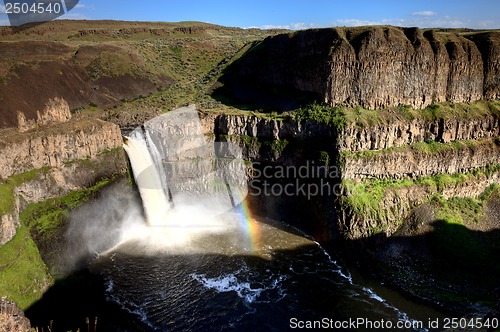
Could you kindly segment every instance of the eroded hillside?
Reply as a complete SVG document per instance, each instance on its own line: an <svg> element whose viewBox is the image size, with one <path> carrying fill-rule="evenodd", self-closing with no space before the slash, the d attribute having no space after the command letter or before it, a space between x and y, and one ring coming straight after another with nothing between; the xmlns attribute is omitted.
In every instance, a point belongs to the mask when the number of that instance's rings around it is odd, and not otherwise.
<svg viewBox="0 0 500 332"><path fill-rule="evenodd" d="M17 126L17 112L24 113L27 119L35 119L37 111L43 111L49 99L62 98L68 102L73 112L83 109L101 110L110 109L119 105L133 111L160 112L193 100L203 101L204 84L212 80L226 63L251 41L259 40L277 31L246 30L193 22L175 24L102 21L55 21L19 31L9 27L0 27L0 89L0 127ZM146 102L141 104L141 98L151 96Z"/></svg>

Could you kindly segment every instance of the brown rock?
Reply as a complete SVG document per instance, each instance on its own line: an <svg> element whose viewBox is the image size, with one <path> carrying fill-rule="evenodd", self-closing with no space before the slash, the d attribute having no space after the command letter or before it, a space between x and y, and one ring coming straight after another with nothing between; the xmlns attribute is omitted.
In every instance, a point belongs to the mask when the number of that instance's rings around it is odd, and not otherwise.
<svg viewBox="0 0 500 332"><path fill-rule="evenodd" d="M235 65L225 79L228 84L235 84L239 82L270 91L274 88L311 94L317 99L329 105L347 104L358 105L371 109L377 109L400 105L406 105L419 109L434 103L444 101L469 102L487 98L497 98L499 89L499 32L489 32L482 34L428 30L424 33L418 28L372 27L368 28L342 28L309 30L269 37L249 52Z"/></svg>
<svg viewBox="0 0 500 332"><path fill-rule="evenodd" d="M69 105L63 98L57 98L49 99L44 108L41 112L37 110L36 115L37 113L36 119L31 120L27 120L24 114L18 111L18 129L21 133L37 127L56 123L60 123L65 122L70 120L72 116Z"/></svg>
<svg viewBox="0 0 500 332"><path fill-rule="evenodd" d="M30 331L31 327L30 321L26 318L23 311L13 303L8 301L3 298L0 298L0 331L5 332L23 332Z"/></svg>

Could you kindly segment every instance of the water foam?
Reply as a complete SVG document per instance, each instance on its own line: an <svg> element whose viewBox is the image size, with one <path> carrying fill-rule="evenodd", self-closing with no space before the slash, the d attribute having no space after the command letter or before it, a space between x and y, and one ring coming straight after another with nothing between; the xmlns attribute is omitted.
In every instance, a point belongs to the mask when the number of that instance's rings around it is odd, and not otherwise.
<svg viewBox="0 0 500 332"><path fill-rule="evenodd" d="M272 276L266 280L258 280L258 282L251 282L252 275L249 269L245 266L233 273L225 274L215 277L207 277L206 275L194 273L189 276L198 282L203 286L208 289L214 290L220 293L234 292L249 305L256 302L269 302L261 298L265 292L277 290L279 296L272 299L274 303L278 302L286 295L284 289L282 288L282 284L288 277L283 275L276 276ZM256 285L262 286L257 288Z"/></svg>
<svg viewBox="0 0 500 332"><path fill-rule="evenodd" d="M385 306L385 307L394 311L400 321L410 322L412 327L413 326L418 326L418 321L409 317L408 314L400 310L394 306L388 303L387 301L377 294L371 289L367 287L362 287L362 290L367 293L370 298L375 300ZM429 331L426 329L422 329L419 331Z"/></svg>

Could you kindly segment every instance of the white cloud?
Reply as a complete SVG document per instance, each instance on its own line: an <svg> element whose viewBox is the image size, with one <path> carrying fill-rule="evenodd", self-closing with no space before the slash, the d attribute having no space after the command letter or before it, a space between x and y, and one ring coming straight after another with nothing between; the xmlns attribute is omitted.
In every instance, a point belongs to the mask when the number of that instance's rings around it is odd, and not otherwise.
<svg viewBox="0 0 500 332"><path fill-rule="evenodd" d="M6 12L5 6L4 5L0 5L0 14L5 14Z"/></svg>
<svg viewBox="0 0 500 332"><path fill-rule="evenodd" d="M290 29L290 25L262 25L264 26L256 27L257 26L248 28L257 28L266 30L275 29Z"/></svg>
<svg viewBox="0 0 500 332"><path fill-rule="evenodd" d="M78 13L74 13L70 11L70 12L59 17L56 19L69 20L87 20L90 18L86 16L86 15Z"/></svg>
<svg viewBox="0 0 500 332"><path fill-rule="evenodd" d="M340 26L362 26L377 25L381 25L386 23L365 20L355 19L340 19L335 21L335 25Z"/></svg>
<svg viewBox="0 0 500 332"><path fill-rule="evenodd" d="M74 7L72 8L75 9L80 9L88 7L84 4L79 3Z"/></svg>
<svg viewBox="0 0 500 332"><path fill-rule="evenodd" d="M319 27L319 26L313 23L290 23L292 24L282 25L265 25L258 27L258 28L266 30L271 29L278 29L295 30L299 30L315 28Z"/></svg>
<svg viewBox="0 0 500 332"><path fill-rule="evenodd" d="M298 30L309 29L316 28L319 26L313 23L292 23L290 29L293 30Z"/></svg>
<svg viewBox="0 0 500 332"><path fill-rule="evenodd" d="M461 28L484 29L496 29L500 28L500 24L492 20L485 20L479 21L448 16L436 15L414 15L403 18L395 18L378 20L376 21L352 18L343 19L339 19L329 24L321 25L313 23L294 23L283 25L265 25L258 27L249 27L249 28L272 29L303 30L301 29L319 28L339 26L346 26L350 27L359 26L386 25L405 27L436 28Z"/></svg>
<svg viewBox="0 0 500 332"><path fill-rule="evenodd" d="M432 11L417 11L419 12L414 12L410 14L413 16L419 16L428 17L437 15L437 13Z"/></svg>
<svg viewBox="0 0 500 332"><path fill-rule="evenodd" d="M330 26L358 26L381 25L388 25L406 27L435 28L461 28L484 29L500 29L500 23L492 20L474 20L448 16L441 16L436 14L435 16L412 16L407 18L389 19L384 19L377 21L373 21L357 19L340 19L333 22Z"/></svg>

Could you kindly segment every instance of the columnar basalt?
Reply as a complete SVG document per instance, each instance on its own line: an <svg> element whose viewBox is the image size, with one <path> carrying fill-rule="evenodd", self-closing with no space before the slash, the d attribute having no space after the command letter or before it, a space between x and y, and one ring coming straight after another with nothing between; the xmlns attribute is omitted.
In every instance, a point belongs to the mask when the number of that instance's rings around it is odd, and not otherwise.
<svg viewBox="0 0 500 332"><path fill-rule="evenodd" d="M304 162L304 153L309 152L308 156L317 156L323 149L332 153L332 165L340 168L341 178L337 179L346 185L344 195L339 196L335 206L337 218L336 223L342 237L354 239L368 237L376 233L393 234L415 207L428 202L436 194L446 198L456 197L469 198L477 197L489 186L498 182L499 177L496 165L500 165L499 122L496 109L496 102L492 102L491 109L464 117L446 118L438 116L430 119L424 116L420 118L404 119L404 110L394 116L395 120L388 119L370 124L348 123L341 128L310 120L296 120L292 117L275 117L251 115L225 115L201 112L202 125L206 133L214 139L224 140L241 145L245 159L260 162L294 165ZM381 181L381 186L394 182L393 186L389 185L384 190L376 211L372 211L369 207L361 208L350 203L349 197L358 193L348 191L352 187L368 185L370 181ZM265 152L262 142L275 142L286 139L294 149L282 149L277 156ZM434 177L445 175L459 178L438 185ZM321 136L322 146L304 143ZM469 105L473 107L484 105L480 103Z"/></svg>
<svg viewBox="0 0 500 332"><path fill-rule="evenodd" d="M460 32L433 30L421 30L416 28L379 27L359 28L341 28L309 30L269 37L251 50L234 65L222 81L247 86L252 86L262 90L274 91L278 88L287 91L295 91L311 94L314 98L332 106L341 104L358 105L371 109L377 109L400 105L407 105L419 110L433 103L446 101L459 102L473 102L484 98L497 99L500 89L498 75L500 64L499 32Z"/></svg>
<svg viewBox="0 0 500 332"><path fill-rule="evenodd" d="M122 142L120 128L114 124L95 119L89 120L72 121L65 124L59 124L47 127L43 127L24 133L20 133L10 129L4 130L0 138L0 154L11 157L0 160L0 180L13 175L44 167L58 167L73 160L91 158L103 151L121 146Z"/></svg>
<svg viewBox="0 0 500 332"><path fill-rule="evenodd" d="M20 225L19 214L27 204L41 201L87 187L101 179L124 171L128 164L121 148L122 142L120 128L114 124L95 119L70 120L71 115L65 101L56 99L48 103L45 111L37 116L37 120L22 122L22 127L5 129L0 132L0 154L5 157L0 160L0 185L11 186L13 206L1 206L3 213L0 217L0 245L4 244L14 237L17 229ZM22 175L39 170L34 176L24 176ZM24 179L20 180L11 180L16 176Z"/></svg>

